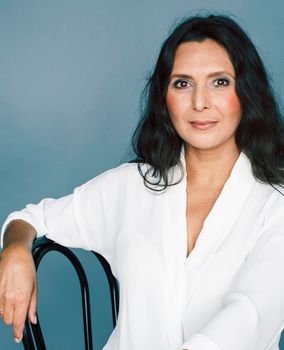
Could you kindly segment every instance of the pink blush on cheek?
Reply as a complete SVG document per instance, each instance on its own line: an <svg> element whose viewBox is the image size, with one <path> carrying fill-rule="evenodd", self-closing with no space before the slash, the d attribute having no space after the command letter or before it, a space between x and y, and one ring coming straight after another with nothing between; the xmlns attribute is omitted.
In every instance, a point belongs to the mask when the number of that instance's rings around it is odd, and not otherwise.
<svg viewBox="0 0 284 350"><path fill-rule="evenodd" d="M235 92L233 92L222 98L222 100L219 100L217 104L223 111L227 111L227 113L226 113L228 116L241 117L242 107L241 109L241 104L239 98Z"/></svg>
<svg viewBox="0 0 284 350"><path fill-rule="evenodd" d="M228 99L228 102L231 107L232 108L237 110L241 110L241 106L239 98L236 94L236 93L232 94L231 94Z"/></svg>

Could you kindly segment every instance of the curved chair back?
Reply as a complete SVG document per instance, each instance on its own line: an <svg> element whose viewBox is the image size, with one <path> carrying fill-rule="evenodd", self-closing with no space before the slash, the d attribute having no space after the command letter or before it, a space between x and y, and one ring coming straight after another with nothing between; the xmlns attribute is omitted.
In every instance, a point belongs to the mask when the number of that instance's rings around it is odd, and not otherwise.
<svg viewBox="0 0 284 350"><path fill-rule="evenodd" d="M76 255L68 248L60 245L44 237L34 241L32 252L36 268L37 270L41 261L46 254L51 251L56 251L62 254L67 258L74 268L77 274L81 288L82 302L82 309L84 325L84 330L85 350L93 350L92 327L89 288L87 277L83 267ZM46 350L46 347L42 330L40 324L39 316L37 313L37 324L35 325L28 320L26 320L23 339L24 350ZM96 256L103 268L107 278L109 287L112 312L113 329L115 327L119 309L119 290L117 281L112 274L110 266L103 256L95 252L91 252Z"/></svg>

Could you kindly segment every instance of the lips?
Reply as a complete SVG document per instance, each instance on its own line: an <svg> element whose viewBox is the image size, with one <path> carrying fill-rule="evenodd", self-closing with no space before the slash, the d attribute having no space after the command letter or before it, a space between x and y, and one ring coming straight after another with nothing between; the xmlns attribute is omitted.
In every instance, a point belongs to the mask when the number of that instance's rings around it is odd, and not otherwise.
<svg viewBox="0 0 284 350"><path fill-rule="evenodd" d="M205 130L209 129L213 127L217 124L217 121L206 120L204 121L200 121L196 120L198 121L191 121L190 123L193 128L201 130Z"/></svg>

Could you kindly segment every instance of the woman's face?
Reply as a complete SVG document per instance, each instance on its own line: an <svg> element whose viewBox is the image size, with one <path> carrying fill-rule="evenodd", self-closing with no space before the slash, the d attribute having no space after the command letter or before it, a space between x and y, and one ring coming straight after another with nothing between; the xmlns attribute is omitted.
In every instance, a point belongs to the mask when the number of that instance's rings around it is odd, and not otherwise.
<svg viewBox="0 0 284 350"><path fill-rule="evenodd" d="M200 42L187 42L180 45L176 51L173 69L171 75L166 97L166 103L173 124L180 137L185 141L186 147L198 149L217 149L231 146L236 147L235 140L235 132L240 121L241 117L241 105L235 89L235 75L234 68L227 52L221 45L210 39Z"/></svg>

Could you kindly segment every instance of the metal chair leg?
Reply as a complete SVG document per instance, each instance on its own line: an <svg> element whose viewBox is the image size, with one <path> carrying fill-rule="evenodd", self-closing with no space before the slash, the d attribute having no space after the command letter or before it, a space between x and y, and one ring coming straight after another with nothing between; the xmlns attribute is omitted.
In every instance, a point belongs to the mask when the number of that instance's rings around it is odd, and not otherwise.
<svg viewBox="0 0 284 350"><path fill-rule="evenodd" d="M84 330L85 350L93 350L92 325L91 320L90 299L89 286L85 272L79 260L71 250L52 241L45 238L35 240L33 247L33 256L37 270L43 257L50 251L56 251L64 255L72 264L77 274L80 284L81 290ZM24 350L46 350L43 334L40 325L38 316L38 321L36 325L32 324L27 320L25 326L23 340ZM102 265L107 277L110 291L113 323L113 327L115 327L119 309L119 290L117 282L111 272L111 269L108 263L100 254L93 252Z"/></svg>

